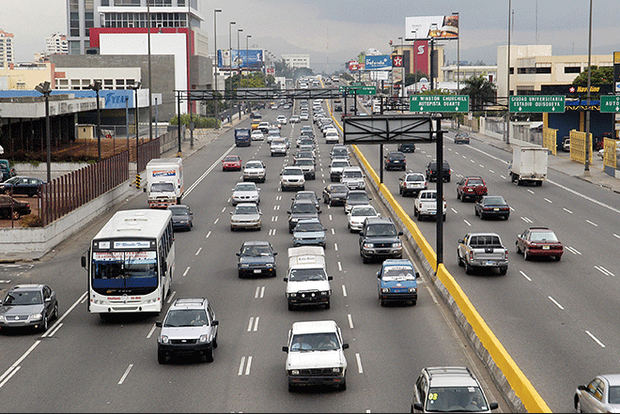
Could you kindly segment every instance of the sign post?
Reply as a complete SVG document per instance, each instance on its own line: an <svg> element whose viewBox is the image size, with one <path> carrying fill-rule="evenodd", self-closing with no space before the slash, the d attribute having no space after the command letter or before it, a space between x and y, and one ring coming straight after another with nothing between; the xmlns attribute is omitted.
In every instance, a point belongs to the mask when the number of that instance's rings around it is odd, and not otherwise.
<svg viewBox="0 0 620 414"><path fill-rule="evenodd" d="M410 106L409 110L412 112L448 112L452 113L463 112L469 112L469 96L465 95L412 95L410 98Z"/></svg>
<svg viewBox="0 0 620 414"><path fill-rule="evenodd" d="M510 96L509 103L509 112L514 113L565 113L565 103L566 97L563 95L522 95L520 96Z"/></svg>

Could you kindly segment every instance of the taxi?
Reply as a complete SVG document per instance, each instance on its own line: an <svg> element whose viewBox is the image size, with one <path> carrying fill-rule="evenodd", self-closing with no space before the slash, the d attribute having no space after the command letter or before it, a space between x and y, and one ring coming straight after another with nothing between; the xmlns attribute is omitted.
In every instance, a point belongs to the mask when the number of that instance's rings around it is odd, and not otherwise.
<svg viewBox="0 0 620 414"><path fill-rule="evenodd" d="M381 306L385 306L386 303L401 302L406 302L415 305L417 301L417 278L419 278L419 273L409 259L388 259L383 262L380 270L377 272L378 284L378 296Z"/></svg>

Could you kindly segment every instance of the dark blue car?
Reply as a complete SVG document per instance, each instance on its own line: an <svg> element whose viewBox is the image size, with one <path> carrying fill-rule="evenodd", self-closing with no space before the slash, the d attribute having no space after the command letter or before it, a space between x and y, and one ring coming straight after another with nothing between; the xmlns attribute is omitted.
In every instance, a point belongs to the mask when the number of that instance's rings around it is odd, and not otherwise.
<svg viewBox="0 0 620 414"><path fill-rule="evenodd" d="M383 262L381 269L377 272L378 284L378 298L382 307L389 302L398 302L402 303L406 302L415 305L417 301L417 279L419 275L412 263L406 259L388 259Z"/></svg>
<svg viewBox="0 0 620 414"><path fill-rule="evenodd" d="M26 195L31 197L39 194L41 186L45 183L43 180L36 178L21 176L15 176L0 184L0 194L9 194L18 195L16 194Z"/></svg>
<svg viewBox="0 0 620 414"><path fill-rule="evenodd" d="M265 276L272 277L276 277L276 266L275 257L278 252L274 252L270 243L266 241L245 241L242 245L240 251L235 254L239 257L238 264L238 274L239 278L248 277L261 277Z"/></svg>

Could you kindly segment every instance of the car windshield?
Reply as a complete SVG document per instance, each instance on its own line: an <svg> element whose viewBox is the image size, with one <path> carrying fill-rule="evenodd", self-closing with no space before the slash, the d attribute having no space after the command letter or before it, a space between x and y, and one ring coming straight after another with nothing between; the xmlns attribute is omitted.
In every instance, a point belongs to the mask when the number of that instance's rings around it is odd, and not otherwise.
<svg viewBox="0 0 620 414"><path fill-rule="evenodd" d="M314 165L314 162L310 159L297 159L295 162L296 165L301 165L305 166L310 165Z"/></svg>
<svg viewBox="0 0 620 414"><path fill-rule="evenodd" d="M284 139L279 138L277 139L273 139L271 145L286 145Z"/></svg>
<svg viewBox="0 0 620 414"><path fill-rule="evenodd" d="M185 309L181 310L170 310L163 324L164 327L192 327L208 325L208 319L205 311L201 309Z"/></svg>
<svg viewBox="0 0 620 414"><path fill-rule="evenodd" d="M240 183L235 186L235 191L256 191L256 189L257 189L255 185L251 183Z"/></svg>
<svg viewBox="0 0 620 414"><path fill-rule="evenodd" d="M327 276L324 269L320 268L309 268L307 269L292 269L289 274L289 281L299 282L300 281L320 281L327 280Z"/></svg>
<svg viewBox="0 0 620 414"><path fill-rule="evenodd" d="M364 201L368 201L368 195L367 197L366 193L350 193L349 192L347 201L357 201L355 202Z"/></svg>
<svg viewBox="0 0 620 414"><path fill-rule="evenodd" d="M246 164L246 168L261 169L263 168L263 166L261 162L249 162L247 163Z"/></svg>
<svg viewBox="0 0 620 414"><path fill-rule="evenodd" d="M171 211L173 216L185 216L189 214L189 212L187 208L186 207L176 206L169 206L168 209L169 210Z"/></svg>
<svg viewBox="0 0 620 414"><path fill-rule="evenodd" d="M174 192L174 184L172 183L153 183L151 186L151 192Z"/></svg>
<svg viewBox="0 0 620 414"><path fill-rule="evenodd" d="M317 201L316 200L316 195L313 193L308 193L300 192L296 194L295 200L309 200L313 202Z"/></svg>
<svg viewBox="0 0 620 414"><path fill-rule="evenodd" d="M298 223L294 231L297 232L320 232L325 231L320 223Z"/></svg>
<svg viewBox="0 0 620 414"><path fill-rule="evenodd" d="M340 155L345 154L347 154L347 150L345 149L334 149L332 152L332 154L336 155L336 154Z"/></svg>
<svg viewBox="0 0 620 414"><path fill-rule="evenodd" d="M37 291L13 291L8 293L4 300L3 304L6 306L27 305L37 305L43 303L41 292Z"/></svg>
<svg viewBox="0 0 620 414"><path fill-rule="evenodd" d="M334 193L347 193L348 191L348 187L345 186L347 185L333 185L331 188L331 192Z"/></svg>
<svg viewBox="0 0 620 414"><path fill-rule="evenodd" d="M472 387L431 387L427 395L426 408L427 412L474 412L487 411L488 409L486 401L479 387L476 386Z"/></svg>
<svg viewBox="0 0 620 414"><path fill-rule="evenodd" d="M369 216L376 216L377 214L375 209L374 208L369 206L370 207L361 207L352 209L351 214L351 216L364 216L368 217Z"/></svg>
<svg viewBox="0 0 620 414"><path fill-rule="evenodd" d="M331 166L334 168L342 168L350 166L348 161L334 161Z"/></svg>
<svg viewBox="0 0 620 414"><path fill-rule="evenodd" d="M294 204L292 209L292 213L300 213L304 214L311 213L315 213L317 208L313 205L315 204L307 203L298 203Z"/></svg>
<svg viewBox="0 0 620 414"><path fill-rule="evenodd" d="M497 196L492 196L490 197L485 197L484 202L484 204L489 205L505 205L506 203L503 197Z"/></svg>
<svg viewBox="0 0 620 414"><path fill-rule="evenodd" d="M620 404L620 386L610 386L609 389L609 403L612 404Z"/></svg>
<svg viewBox="0 0 620 414"><path fill-rule="evenodd" d="M256 257L265 256L272 256L272 252L270 247L266 245L248 245L243 247L241 255L246 256Z"/></svg>
<svg viewBox="0 0 620 414"><path fill-rule="evenodd" d="M368 226L366 233L367 236L374 236L391 237L397 235L396 229L394 225L390 223L384 224L375 224Z"/></svg>
<svg viewBox="0 0 620 414"><path fill-rule="evenodd" d="M469 178L467 181L467 185L471 185L469 186L476 185L484 185L483 180L479 178Z"/></svg>
<svg viewBox="0 0 620 414"><path fill-rule="evenodd" d="M340 345L336 333L332 332L328 333L315 333L294 335L291 342L290 352L327 351L331 351L340 349Z"/></svg>
<svg viewBox="0 0 620 414"><path fill-rule="evenodd" d="M411 280L415 280L415 276L413 268L410 266L386 266L383 270L382 279L388 281L396 281Z"/></svg>
<svg viewBox="0 0 620 414"><path fill-rule="evenodd" d="M407 176L406 181L425 181L425 179L423 175L421 174L412 174Z"/></svg>
<svg viewBox="0 0 620 414"><path fill-rule="evenodd" d="M297 153L297 157L300 158L313 158L313 156L312 152L308 151L300 151Z"/></svg>
<svg viewBox="0 0 620 414"><path fill-rule="evenodd" d="M223 159L224 162L235 162L239 161L239 157L233 156L229 156Z"/></svg>
<svg viewBox="0 0 620 414"><path fill-rule="evenodd" d="M361 171L357 170L353 171L349 171L343 172L343 178L362 178L362 174Z"/></svg>
<svg viewBox="0 0 620 414"><path fill-rule="evenodd" d="M258 214L258 210L256 206L252 205L237 205L235 210L235 214L240 215L251 215Z"/></svg>
<svg viewBox="0 0 620 414"><path fill-rule="evenodd" d="M282 175L285 176L296 176L303 175L303 173L301 169L297 168L295 169L287 169L283 170Z"/></svg>
<svg viewBox="0 0 620 414"><path fill-rule="evenodd" d="M558 239L554 232L550 231L535 231L531 232L530 240L533 242L558 242Z"/></svg>

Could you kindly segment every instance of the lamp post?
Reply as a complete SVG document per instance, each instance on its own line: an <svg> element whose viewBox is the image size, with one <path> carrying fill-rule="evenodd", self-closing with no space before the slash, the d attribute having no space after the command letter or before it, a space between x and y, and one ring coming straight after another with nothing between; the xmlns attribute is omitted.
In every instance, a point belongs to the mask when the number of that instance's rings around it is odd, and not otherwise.
<svg viewBox="0 0 620 414"><path fill-rule="evenodd" d="M90 84L88 88L95 91L96 93L97 117L97 135L98 157L98 161L102 160L101 159L101 141L100 130L101 122L100 113L99 92L102 88L102 84L100 80L96 80L91 84Z"/></svg>
<svg viewBox="0 0 620 414"><path fill-rule="evenodd" d="M36 86L35 89L43 95L45 99L45 106L46 128L46 148L47 146L46 155L47 179L47 183L51 183L51 133L50 128L49 105L49 97L51 93L50 82L46 81Z"/></svg>
<svg viewBox="0 0 620 414"><path fill-rule="evenodd" d="M240 33L244 31L243 30L242 28L238 28L237 31L237 67L239 75L241 74L240 54Z"/></svg>
<svg viewBox="0 0 620 414"><path fill-rule="evenodd" d="M214 9L214 58L215 66L214 70L215 78L215 90L217 93L218 87L218 72L217 49L217 14L223 11L220 9ZM219 118L219 112L218 103L219 99L216 94L216 98L214 102L214 109L216 121L216 128L219 124L218 122Z"/></svg>
<svg viewBox="0 0 620 414"><path fill-rule="evenodd" d="M232 71L232 36L231 31L232 25L234 25L237 23L233 21L232 21L230 22L229 23L229 78Z"/></svg>
<svg viewBox="0 0 620 414"><path fill-rule="evenodd" d="M150 8L150 4L151 0L147 0L147 35L148 73L148 90L149 88L148 96L149 100L148 104L149 112L149 140L153 140L152 120L153 116L152 111L152 93L151 70L151 25Z"/></svg>
<svg viewBox="0 0 620 414"><path fill-rule="evenodd" d="M417 30L412 30L413 36L413 63L414 83L414 93L418 94L417 93L417 81L418 83L417 74L416 62L417 58L417 53L415 45L415 42L417 38Z"/></svg>
<svg viewBox="0 0 620 414"><path fill-rule="evenodd" d="M590 105L591 91L590 93L591 85L591 54L592 32L592 0L590 0L589 5L589 27L588 50L588 64L587 87L587 104L585 118L586 141L585 150L585 154L584 175L589 176L590 172L590 146L592 145L590 133Z"/></svg>
<svg viewBox="0 0 620 414"><path fill-rule="evenodd" d="M460 31L458 31L457 34L457 94L460 94ZM452 14L457 16L457 26L460 30L460 19L459 12L452 12L454 13ZM460 117L457 113L457 130L460 130Z"/></svg>
<svg viewBox="0 0 620 414"><path fill-rule="evenodd" d="M512 8L511 6L512 0L508 0L508 33L507 44L508 44L507 51L507 95L506 106L507 110L506 117L506 132L505 130L506 138L506 144L510 144L510 113L509 109L510 97L510 71L511 63L510 65L511 47L511 12Z"/></svg>
<svg viewBox="0 0 620 414"><path fill-rule="evenodd" d="M134 91L134 114L136 134L136 174L140 173L139 172L138 168L138 161L139 139L139 118L138 95L138 90L141 86L141 82L137 82L132 86L129 87Z"/></svg>
<svg viewBox="0 0 620 414"><path fill-rule="evenodd" d="M248 60L249 50L249 38L253 37L251 36L253 35L246 34L246 54L245 56L246 60ZM246 66L247 64L247 62L246 61Z"/></svg>
<svg viewBox="0 0 620 414"><path fill-rule="evenodd" d="M401 77L401 83L400 94L401 98L404 97L405 80L404 63L403 61L401 72L402 79ZM403 56L404 54L404 46L403 37L401 36L397 38L400 40L400 51Z"/></svg>

